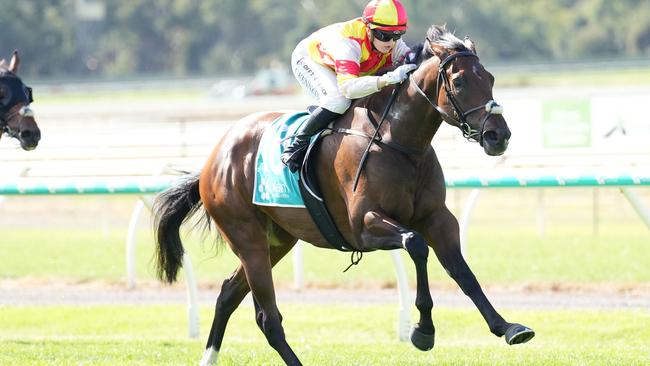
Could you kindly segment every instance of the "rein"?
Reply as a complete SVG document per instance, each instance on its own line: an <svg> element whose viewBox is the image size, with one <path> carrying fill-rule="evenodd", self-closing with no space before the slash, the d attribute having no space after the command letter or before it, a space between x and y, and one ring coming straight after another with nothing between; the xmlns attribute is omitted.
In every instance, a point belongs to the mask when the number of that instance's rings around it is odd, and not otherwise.
<svg viewBox="0 0 650 366"><path fill-rule="evenodd" d="M409 80L419 94L424 97L431 106L449 123L453 125L457 125L466 139L482 144L484 128L488 118L492 115L502 114L503 108L495 100L490 100L486 104L477 106L465 111L460 106L452 92L451 86L446 71L446 66L459 57L478 57L474 52L468 51L463 51L452 54L440 62L438 70L436 93L440 91L440 82L442 81L447 98L451 103L456 117L452 116L430 99L427 95L417 84L410 73ZM334 132L360 136L368 138L370 140L359 163L355 176L353 187L353 192L355 192L364 166L373 143L381 144L392 148L407 154L418 154L423 152L391 142L383 142L379 131L389 112L404 82L401 82L395 87L392 93L378 124L372 118L370 112L368 112L369 119L375 128L373 136L366 135L365 133L349 129L330 129ZM481 127L479 130L474 129L466 119L469 115L485 108L485 113L480 123Z"/></svg>
<svg viewBox="0 0 650 366"><path fill-rule="evenodd" d="M379 123L376 126L374 135L371 137L367 147L366 148L357 169L353 186L353 192L355 192L359 181L361 172L364 166L373 143L376 141L380 142L382 138L378 139L380 129L387 115L395 101L400 89L403 84L403 82L397 85L393 90Z"/></svg>
<svg viewBox="0 0 650 366"><path fill-rule="evenodd" d="M451 102L454 112L457 117L452 116L431 100L415 81L411 74L409 77L411 83L419 94L424 97L433 108L440 113L441 117L451 124L456 125L460 128L465 138L471 141L478 142L482 145L484 127L489 117L494 114L502 114L503 109L498 103L493 100L488 101L485 105L482 105L463 111L455 97L451 91L451 86L446 71L446 66L458 57L478 57L474 52L468 51L462 51L451 55L442 60L438 68L438 73L436 89L437 94L440 89L440 82L442 81L447 98ZM481 121L481 130L475 130L467 121L467 116L484 108L486 112Z"/></svg>

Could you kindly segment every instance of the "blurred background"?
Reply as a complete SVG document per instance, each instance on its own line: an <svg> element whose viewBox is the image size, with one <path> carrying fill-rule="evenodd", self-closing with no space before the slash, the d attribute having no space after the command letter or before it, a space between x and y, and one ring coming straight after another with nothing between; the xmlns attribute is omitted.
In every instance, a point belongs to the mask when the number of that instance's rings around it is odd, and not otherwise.
<svg viewBox="0 0 650 366"><path fill-rule="evenodd" d="M359 16L367 1L332 0L325 6L317 1L267 0L244 1L230 0L156 0L106 1L102 0L14 1L3 0L0 21L3 27L0 43L5 54L17 48L29 62L23 68L23 76L38 80L140 78L160 76L169 77L220 77L236 75L251 76L255 70L277 67L286 68L288 58L295 45L308 34L325 25ZM646 67L650 50L650 3L640 0L552 0L521 2L502 0L487 2L468 0L450 2L431 0L404 0L410 20L406 41L412 43L421 41L426 30L432 24L445 24L459 36L470 35L478 45L483 62L489 65L536 65L569 63L578 68L588 68L594 62L614 62L617 70L634 67Z"/></svg>
<svg viewBox="0 0 650 366"><path fill-rule="evenodd" d="M302 39L322 26L360 16L366 0L21 0L0 0L0 58L8 59L18 49L21 60L19 76L35 90L33 108L43 136L37 150L26 152L6 136L0 142L0 185L21 178L73 180L86 177L145 177L199 170L220 135L238 119L257 110L303 109L312 102L299 88L288 67L292 49ZM432 141L446 174L526 174L533 171L548 174L647 174L650 169L650 120L646 111L650 100L650 0L490 0L403 0L410 19L406 44L421 43L430 24L444 24L461 38L468 34L475 42L482 64L497 77L494 92L513 134L508 152L502 157L487 157L477 145L467 142L457 129L444 125ZM499 305L529 308L549 302L565 306L582 297L584 306L620 299L613 307L636 304L647 311L650 301L650 230L617 187L448 190L447 204L460 220L466 213L468 225L465 255L478 278ZM0 196L0 318L3 305L34 306L57 304L184 302L183 284L166 288L154 279L152 230L147 209L138 215L138 196L40 196ZM350 262L347 254L304 247L303 281L297 284L291 258L285 259L273 273L281 294L312 290L355 290L322 297L313 301L362 301L360 295L393 304L396 279L389 256L374 252L345 274L340 273ZM237 258L211 238L188 233L185 240L198 279L201 305L211 307L221 282L237 266ZM469 306L433 256L429 257L431 284L446 306ZM129 225L136 227L136 288L127 281L125 247ZM650 205L649 187L631 188L644 207ZM20 324L11 323L5 334L33 335ZM405 255L409 283L414 286L415 275ZM25 347L18 342L12 345L19 354ZM509 302L513 298L523 299L523 305ZM204 314L201 322L209 322L212 314ZM209 324L202 324L202 337L206 334ZM649 340L647 333L634 339Z"/></svg>

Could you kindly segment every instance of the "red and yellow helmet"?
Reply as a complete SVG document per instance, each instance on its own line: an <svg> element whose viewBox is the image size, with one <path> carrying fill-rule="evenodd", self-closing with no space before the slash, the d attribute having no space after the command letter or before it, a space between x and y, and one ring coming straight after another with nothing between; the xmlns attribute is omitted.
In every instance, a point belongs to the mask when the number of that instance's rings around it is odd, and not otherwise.
<svg viewBox="0 0 650 366"><path fill-rule="evenodd" d="M405 32L407 28L408 17L403 5L397 0L371 0L364 9L362 18L366 24L368 24L371 29L377 29L385 31L394 31Z"/></svg>

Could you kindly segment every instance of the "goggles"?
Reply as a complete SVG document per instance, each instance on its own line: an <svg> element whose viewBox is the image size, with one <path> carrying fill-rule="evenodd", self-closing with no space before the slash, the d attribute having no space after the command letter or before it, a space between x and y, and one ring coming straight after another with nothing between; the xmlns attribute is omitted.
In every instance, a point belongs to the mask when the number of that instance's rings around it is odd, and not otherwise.
<svg viewBox="0 0 650 366"><path fill-rule="evenodd" d="M372 32L373 36L378 40L382 42L387 42L392 40L395 41L399 40L405 33L405 31L396 30L392 31L388 31L377 29L373 29Z"/></svg>

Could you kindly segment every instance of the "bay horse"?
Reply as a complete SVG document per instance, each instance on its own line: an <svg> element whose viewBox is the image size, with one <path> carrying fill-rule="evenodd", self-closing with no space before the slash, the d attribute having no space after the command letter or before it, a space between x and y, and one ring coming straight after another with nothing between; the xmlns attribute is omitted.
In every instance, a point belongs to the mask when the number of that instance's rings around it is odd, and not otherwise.
<svg viewBox="0 0 650 366"><path fill-rule="evenodd" d="M350 109L334 126L362 133L333 133L322 140L316 155L317 179L330 212L344 239L357 251L406 249L416 268L417 290L415 304L419 312L419 321L413 327L410 340L419 350L430 350L434 344L435 330L431 315L433 304L428 284L427 263L430 246L448 273L477 307L493 334L504 337L508 344L525 343L535 335L533 330L520 324L507 322L491 305L461 253L458 222L445 204L446 189L442 168L430 143L443 120L459 128L467 139L478 142L488 155L500 155L505 151L511 134L498 106L492 99L493 77L480 63L472 41L467 38L462 41L443 27L433 26L428 30L425 42L416 47L418 67L396 92L394 103L379 129L381 144L374 140L355 190L355 172L375 131L368 118L367 109L377 118L381 114L395 89L390 88L354 102ZM288 366L301 364L286 340L274 292L272 267L285 256L300 238L318 247L333 249L315 225L305 208L296 208L259 206L252 203L255 162L258 144L267 126L283 114L276 112L254 114L243 118L221 137L201 172L158 195L154 209L157 250L158 277L169 282L175 281L184 251L179 234L181 223L198 211L203 211L203 217L212 220L241 263L231 276L223 282L216 304L214 318L201 365L215 365L229 318L248 292L252 291L256 322L268 341Z"/></svg>
<svg viewBox="0 0 650 366"><path fill-rule="evenodd" d="M41 132L35 120L33 111L30 107L30 103L33 102L32 89L24 84L21 79L17 76L20 63L20 59L17 51L14 51L8 67L4 59L0 60L0 138L5 134L10 137L15 138L20 142L22 149L28 151L36 148L41 138Z"/></svg>

